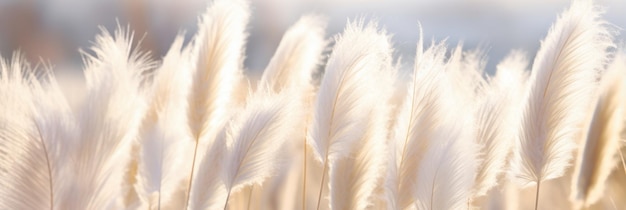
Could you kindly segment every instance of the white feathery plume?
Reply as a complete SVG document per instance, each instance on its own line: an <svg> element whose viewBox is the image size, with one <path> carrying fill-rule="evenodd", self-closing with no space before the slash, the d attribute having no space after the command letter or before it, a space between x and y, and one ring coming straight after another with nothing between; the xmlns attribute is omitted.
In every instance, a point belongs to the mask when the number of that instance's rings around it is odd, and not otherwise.
<svg viewBox="0 0 626 210"><path fill-rule="evenodd" d="M517 50L513 50L497 65L496 69L495 76L488 81L491 83L496 83L500 86L503 86L508 83L512 83L517 85L521 87L520 92L513 92L517 95L522 95L527 93L526 89L523 89L527 86L529 74L527 70L529 63L528 59L526 55L523 51ZM524 97L518 97L518 101L522 101Z"/></svg>
<svg viewBox="0 0 626 210"><path fill-rule="evenodd" d="M233 138L226 142L229 145L228 154L224 160L224 182L225 186L228 191L227 196L231 193L237 192L244 187L256 184L261 184L264 180L278 171L281 161L279 152L293 132L290 127L301 119L300 114L297 110L299 102L291 100L289 92L282 93L278 95L264 93L265 90L261 90L253 95L243 112L238 116L234 118L228 126L229 137ZM228 197L224 205L227 206Z"/></svg>
<svg viewBox="0 0 626 210"><path fill-rule="evenodd" d="M130 151L132 143L136 137L146 106L140 90L141 74L148 71L151 67L152 63L148 61L147 55L131 48L132 35L121 29L117 30L113 36L103 29L102 34L97 36L95 45L91 49L95 55L84 54L87 66L85 71L87 92L87 96L78 113L78 140L74 151L72 151L70 161L66 162L73 177L72 184L67 184L64 197L71 198L60 202L60 209L94 209L121 208L122 203L120 198L124 196L124 188L132 186L123 186L124 174L130 159Z"/></svg>
<svg viewBox="0 0 626 210"><path fill-rule="evenodd" d="M366 114L368 124L366 130L362 131L366 134L355 142L355 146L348 151L349 154L347 158L341 158L330 163L329 179L330 199L330 205L331 209L367 209L372 207L375 199L380 196L376 194L376 190L383 185L383 179L386 175L387 151L388 128L390 108L390 98L393 92L393 85L396 75L396 69L392 67L391 62L392 60L391 49L388 49L387 54L381 54L382 60L387 62L384 67L373 74L368 74L368 76L373 76L372 80L377 80L369 85L377 88L369 93L379 99L375 104L371 104L372 108L369 114Z"/></svg>
<svg viewBox="0 0 626 210"><path fill-rule="evenodd" d="M52 166L56 165L59 169L50 168L51 171L58 170L63 170L52 176L53 186L53 195L59 195L54 197L55 206L61 203L60 200L73 199L62 196L67 187L55 187L55 185L60 186L72 185L72 182L68 182L67 178L68 172L67 167L62 166L69 158L65 153L73 149L77 138L77 127L76 120L66 99L61 90L53 74L51 69L47 69L41 80L42 87L32 89L36 100L34 106L36 115L35 120L41 137L50 143L46 145L46 149L52 155L59 155L57 160L49 158L49 162ZM59 207L53 207L56 209L62 209ZM32 177L32 173L31 175L27 177ZM56 163L51 162L58 161Z"/></svg>
<svg viewBox="0 0 626 210"><path fill-rule="evenodd" d="M324 38L326 22L323 17L312 15L305 15L298 20L294 25L289 28L283 37L274 55L265 70L258 84L259 87L268 87L274 92L278 93L287 90L294 92L294 100L301 100L303 106L301 110L307 116L293 128L299 131L288 143L289 147L284 154L289 157L293 157L290 169L281 171L279 175L272 178L263 190L262 194L267 200L271 200L270 204L275 205L268 208L278 209L281 204L283 208L290 209L295 207L286 203L288 202L295 203L296 201L287 200L275 195L278 193L286 193L297 190L298 186L302 186L303 194L306 192L306 180L302 184L290 183L286 183L284 179L297 181L294 177L299 177L302 173L305 180L306 176L306 161L307 157L306 146L306 128L309 124L312 118L311 110L314 94L314 90L312 78L313 74L316 70L321 59L321 55L327 44ZM304 163L296 161L299 153L303 157ZM304 196L303 203L307 200Z"/></svg>
<svg viewBox="0 0 626 210"><path fill-rule="evenodd" d="M392 145L393 162L390 168L390 177L387 181L389 209L405 209L415 202L415 196L412 189L416 182L418 170L431 141L444 124L443 120L449 118L448 114L453 108L449 98L452 90L444 81L445 76L444 65L445 48L443 44L435 44L424 52L422 38L420 38L417 48L417 52L412 81L408 85L407 95L395 123Z"/></svg>
<svg viewBox="0 0 626 210"><path fill-rule="evenodd" d="M325 73L322 79L315 107L313 123L306 143L312 148L315 159L324 165L321 185L318 198L318 209L323 190L324 182L329 164L341 158L345 157L358 140L364 137L364 131L367 127L367 116L373 108L371 104L376 103L377 99L371 92L375 91L375 76L377 72L385 69L389 62L385 60L390 50L390 46L387 35L383 32L378 31L376 24L371 23L365 26L360 22L348 24L342 35L338 37L331 56L326 67Z"/></svg>
<svg viewBox="0 0 626 210"><path fill-rule="evenodd" d="M3 185L0 191L0 209L60 209L59 201L72 198L63 197L63 185L72 185L66 179L64 163L68 161L67 152L71 150L73 144L75 129L75 125L70 113L70 109L55 80L49 70L42 75L41 82L36 78L33 71L17 52L9 65L0 59L0 119L0 179Z"/></svg>
<svg viewBox="0 0 626 210"><path fill-rule="evenodd" d="M383 184L383 178L385 174L385 165L386 161L385 156L387 154L386 147L386 128L382 127L386 124L385 116L380 116L384 112L372 112L370 116L380 121L374 121L374 119L370 119L370 125L366 131L366 136L358 141L356 146L351 153L350 157L337 160L331 164L329 173L330 205L330 209L367 209L372 207L374 200L376 196L375 191L377 187ZM386 103L382 101L379 103Z"/></svg>
<svg viewBox="0 0 626 210"><path fill-rule="evenodd" d="M571 200L574 201L578 208L587 207L597 202L603 196L606 183L610 174L617 165L616 157L620 146L620 136L624 124L623 117L625 102L624 87L624 72L626 65L623 55L620 54L614 61L602 78L599 90L599 97L596 103L595 108L587 135L578 151L578 157L574 169L574 173L572 183Z"/></svg>
<svg viewBox="0 0 626 210"><path fill-rule="evenodd" d="M31 69L23 64L18 54L14 54L13 59L9 65L1 58L0 63L0 98L0 138L0 177L3 181L0 191L0 206L4 209L52 209L54 205L53 178L56 174L51 171L58 172L58 168L53 169L49 160L52 159L52 163L57 161L56 155L51 155L47 148L52 145L47 144L49 139L40 138L37 129L37 125L34 121L33 104L34 97L30 89L30 84L37 79L27 71ZM34 175L31 179L30 175Z"/></svg>
<svg viewBox="0 0 626 210"><path fill-rule="evenodd" d="M395 206L389 205L393 209L403 209L415 207L419 209L455 209L464 206L467 202L474 182L476 167L476 156L477 146L474 141L471 112L464 114L455 111L454 105L459 104L461 96L456 96L451 82L455 77L443 71L450 68L446 65L455 65L453 60L444 65L445 48L443 44L435 44L423 53L422 42L420 38L417 52L413 82L409 86L408 94L401 115L409 119L399 120L396 124L394 138L396 149L396 160L395 165L397 169L395 186L391 186L391 195L395 194Z"/></svg>
<svg viewBox="0 0 626 210"><path fill-rule="evenodd" d="M226 126L217 143L227 146L227 154L217 154L222 149L213 149L207 154L199 168L197 178L200 182L192 188L191 196L193 202L189 205L195 208L215 208L220 206L227 207L230 194L235 193L244 187L256 184L260 184L279 169L280 160L278 151L283 148L285 142L292 135L291 126L300 119L297 109L297 101L289 100L289 93L274 95L262 90L251 97L244 110L233 118ZM208 164L222 160L218 165L219 167L216 172L216 165ZM213 144L212 149L221 146ZM219 173L220 177L210 173ZM219 178L221 183L214 181ZM208 183L208 187L202 183ZM212 192L206 190L217 190Z"/></svg>
<svg viewBox="0 0 626 210"><path fill-rule="evenodd" d="M303 86L310 86L313 73L317 66L320 60L321 54L327 44L324 38L324 30L327 22L321 17L312 15L308 15L303 17L291 27L285 33L274 55L265 70L258 85L260 87L268 87L275 92L279 92L283 89L291 87Z"/></svg>
<svg viewBox="0 0 626 210"><path fill-rule="evenodd" d="M420 134L411 141L396 142L407 150L401 153L405 159L417 156L419 163L416 170L405 166L409 170L417 171L415 180L408 181L411 190L409 195L413 196L414 202L408 202L418 209L460 209L465 207L470 196L476 175L478 146L475 141L475 129L473 125L473 112L464 113L455 109L454 105L470 103L470 102L461 103L465 98L459 95L452 82L456 82L454 76L447 73L443 74L437 72L448 68L442 64L440 56L446 50L441 46L434 45L433 58L424 57L424 62L433 62L425 73L434 75L432 87L436 87L436 93L426 93L424 97L417 97L424 103L423 107L434 106L434 108L423 108L417 112L422 115L416 122L421 125L412 131ZM455 65L450 61L445 65ZM418 61L421 59L418 52ZM418 74L422 69L417 69ZM413 135L409 129L409 135Z"/></svg>
<svg viewBox="0 0 626 210"><path fill-rule="evenodd" d="M468 51L463 51L463 47L462 43L459 43L452 53L446 64L446 72L449 78L453 81L452 85L456 95L462 97L463 107L472 107L472 109L477 109L476 104L482 97L482 92L486 85L486 81L483 77L483 72L486 62L484 52L479 49Z"/></svg>
<svg viewBox="0 0 626 210"><path fill-rule="evenodd" d="M612 45L611 36L604 22L599 19L599 14L590 1L582 0L573 3L570 9L561 15L551 29L537 54L532 68L529 94L522 122L522 132L520 138L520 148L516 151L511 164L511 177L524 187L537 182L537 199L541 182L562 176L572 157L572 151L576 148L575 139L580 130L580 126L591 103L591 95L596 87L595 80L607 57L607 48Z"/></svg>
<svg viewBox="0 0 626 210"><path fill-rule="evenodd" d="M296 151L287 153L292 156L287 156L290 160L283 164L277 174L261 185L254 186L253 194L259 194L260 200L258 203L262 204L261 209L267 209L286 210L295 209L302 206L302 195L306 196L306 189L303 189L304 178L303 173L304 164L303 163L304 154L301 150L293 149ZM253 202L251 207L258 207ZM297 140L303 141L304 136ZM292 138L287 141L295 140L298 138ZM303 147L306 145L302 142L300 146ZM260 186L264 190L257 190ZM299 156L295 154L302 154Z"/></svg>
<svg viewBox="0 0 626 210"><path fill-rule="evenodd" d="M223 207L228 193L223 180L222 175L226 161L224 161L227 150L227 140L232 138L231 133L227 133L228 129L221 129L221 132L217 136L215 142L208 147L206 153L198 166L198 170L194 177L196 183L190 187L192 187L190 192L188 209L219 209Z"/></svg>
<svg viewBox="0 0 626 210"><path fill-rule="evenodd" d="M249 16L248 5L243 1L236 1L216 0L208 9L201 21L198 34L194 41L195 47L196 67L192 74L192 87L189 98L189 124L192 134L196 140L201 139L213 125L217 125L227 117L226 111L232 104L231 95L242 76L241 70L243 57L243 52L246 36L245 30Z"/></svg>
<svg viewBox="0 0 626 210"><path fill-rule="evenodd" d="M182 182L184 177L180 172L189 170L190 162L181 158L190 153L188 149L192 142L187 132L186 121L186 101L189 79L187 72L189 68L187 48L182 52L183 35L178 35L174 41L161 66L155 73L154 81L149 95L150 103L147 113L142 125L138 167L137 172L137 180L135 187L141 201L150 209L161 209L162 204L168 204L178 187Z"/></svg>
<svg viewBox="0 0 626 210"><path fill-rule="evenodd" d="M519 139L520 131L519 127L528 96L530 70L528 71L529 61L524 52L517 50L513 50L496 66L497 70L492 78L488 78L490 85L494 85L498 87L506 89L505 91L509 92L513 97L508 97L509 105L515 106L509 109L517 114L513 117L518 119L508 126L516 128L515 130L511 130L515 142ZM519 146L520 145L514 142L513 147Z"/></svg>
<svg viewBox="0 0 626 210"><path fill-rule="evenodd" d="M474 183L477 161L476 153L478 149L478 145L472 140L467 139L471 133L466 127L469 122L462 118L469 117L457 112L460 116L456 118L448 119L448 123L442 126L443 128L438 130L438 134L428 141L432 141L420 164L417 179L417 183L413 185L416 197L416 206L419 210L442 209L462 209L467 208L467 200L471 194L471 189ZM449 120L456 120L461 122L455 122Z"/></svg>
<svg viewBox="0 0 626 210"><path fill-rule="evenodd" d="M208 8L199 25L198 33L194 41L193 58L196 66L192 73L191 89L188 98L188 125L195 143L193 155L189 157L192 167L188 175L187 198L186 204L189 199L189 191L193 184L194 170L197 166L196 160L204 156L198 153L198 147L203 147L212 142L217 132L216 128L228 118L230 112L237 103L233 97L241 87L243 75L242 71L244 47L247 35L245 31L249 16L249 10L247 2L238 0L233 1L225 0L216 0Z"/></svg>
<svg viewBox="0 0 626 210"><path fill-rule="evenodd" d="M527 62L524 56L521 52L514 51L498 66L498 70L493 78L490 78L489 82L482 91L483 97L478 100L477 111L475 118L477 126L476 137L476 141L480 148L478 156L479 160L473 198L486 195L489 190L498 184L498 179L504 171L517 136L522 102L525 84L525 70Z"/></svg>
<svg viewBox="0 0 626 210"><path fill-rule="evenodd" d="M498 176L503 170L508 156L514 142L514 132L517 127L512 127L514 118L517 112L513 112L512 107L509 103L512 97L520 97L518 96L513 96L510 92L499 89L492 89L480 102L476 116L476 122L478 129L476 135L476 142L480 147L478 159L480 159L474 190L474 197L484 196L490 189L498 184Z"/></svg>

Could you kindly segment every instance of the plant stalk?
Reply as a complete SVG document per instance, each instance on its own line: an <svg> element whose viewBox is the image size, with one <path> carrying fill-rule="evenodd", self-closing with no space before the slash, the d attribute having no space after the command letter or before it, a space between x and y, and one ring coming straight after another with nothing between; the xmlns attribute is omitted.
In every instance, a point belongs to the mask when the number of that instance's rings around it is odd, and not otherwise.
<svg viewBox="0 0 626 210"><path fill-rule="evenodd" d="M191 172L188 184L186 199L185 204L185 208L183 209L188 209L189 202L190 198L190 193L192 185L193 178L195 166L196 158L199 142L199 137L198 139L197 137L193 156Z"/></svg>
<svg viewBox="0 0 626 210"><path fill-rule="evenodd" d="M222 209L226 210L228 205L228 203L230 196L231 189L229 188L227 195L226 202L225 200L224 208Z"/></svg>
<svg viewBox="0 0 626 210"><path fill-rule="evenodd" d="M317 206L317 210L321 209L320 208L321 199L324 187L324 183L326 175L327 167L328 164L327 163L328 158L326 156L324 163L325 161L323 171L322 178L320 186L320 190L319 192Z"/></svg>
<svg viewBox="0 0 626 210"><path fill-rule="evenodd" d="M541 181L537 181L536 195L535 198L535 210L539 209L538 208L539 196L540 189L540 185ZM539 178L538 180L540 180Z"/></svg>
<svg viewBox="0 0 626 210"><path fill-rule="evenodd" d="M307 153L306 136L305 136L304 140L303 145L303 151L304 149L303 156L303 181L302 200L302 210L305 210L306 208L306 194L307 168ZM306 135L306 127L305 129L305 135Z"/></svg>
<svg viewBox="0 0 626 210"><path fill-rule="evenodd" d="M254 185L252 185L250 189L249 195L248 197L247 210L250 210L251 201L253 193L254 187Z"/></svg>

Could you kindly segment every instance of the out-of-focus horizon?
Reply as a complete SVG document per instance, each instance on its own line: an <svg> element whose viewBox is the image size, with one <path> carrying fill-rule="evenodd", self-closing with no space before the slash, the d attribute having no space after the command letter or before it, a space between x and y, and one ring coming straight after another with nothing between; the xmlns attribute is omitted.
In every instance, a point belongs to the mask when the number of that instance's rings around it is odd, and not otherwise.
<svg viewBox="0 0 626 210"><path fill-rule="evenodd" d="M454 46L461 41L466 49L484 49L488 60L486 72L492 72L496 64L509 52L514 49L524 50L531 59L540 43L559 13L568 7L570 0L523 0L509 1L487 0L444 0L440 1L376 0L251 0L252 14L250 23L245 65L250 74L258 76L273 54L284 32L304 14L318 14L327 17L329 22L326 35L329 39L342 31L347 21L362 17L378 20L380 25L392 34L396 55L401 57L405 67L411 66L419 33L418 24L423 25L425 40L447 40L448 45ZM188 40L195 34L198 17L204 12L209 0L180 0L176 1L154 0L91 0L0 0L0 53L6 57L18 49L25 54L29 61L36 62L42 58L54 65L77 69L82 65L79 49L89 49L100 25L112 32L117 26L116 20L123 26L129 25L135 32L135 40L142 39L141 48L152 52L154 58L161 58L178 32L185 31ZM626 3L622 0L599 0L595 3L605 9L604 18L619 28L626 27ZM626 36L621 33L617 40L622 43Z"/></svg>

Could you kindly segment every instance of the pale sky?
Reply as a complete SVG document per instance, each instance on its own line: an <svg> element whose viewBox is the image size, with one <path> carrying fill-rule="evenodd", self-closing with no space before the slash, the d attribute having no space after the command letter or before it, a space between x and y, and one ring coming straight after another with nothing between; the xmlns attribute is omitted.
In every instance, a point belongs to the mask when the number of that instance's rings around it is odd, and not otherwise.
<svg viewBox="0 0 626 210"><path fill-rule="evenodd" d="M453 46L462 41L466 47L470 49L480 46L487 51L489 60L488 69L493 67L507 53L513 49L522 49L532 57L540 42L559 13L569 6L568 0L420 0L411 1L405 0L252 0L252 16L250 28L250 40L247 47L246 67L253 71L262 69L267 64L285 30L302 15L312 13L327 16L329 20L328 37L341 32L347 20L362 17L377 19L384 28L394 35L393 40L397 53L410 67L418 38L418 23L422 24L426 40L442 40L447 38L449 46ZM42 23L42 34L53 33L66 40L62 45L71 58L78 58L75 49L88 47L90 42L98 31L97 25L102 25L113 31L117 17L124 26L128 19L129 1L118 0L0 0L0 19L4 9L9 11L12 5L34 2L34 10ZM197 16L205 11L207 0L143 0L146 6L141 6L146 17L144 29L153 40L157 54L163 53L179 30L185 30L190 37L195 31ZM606 8L605 19L621 28L626 28L626 0L597 0L597 4ZM15 20L4 17L5 26L0 25L0 50L5 53L13 49L6 49L13 40L4 35L7 25L15 24ZM626 36L621 34L619 39L624 40Z"/></svg>

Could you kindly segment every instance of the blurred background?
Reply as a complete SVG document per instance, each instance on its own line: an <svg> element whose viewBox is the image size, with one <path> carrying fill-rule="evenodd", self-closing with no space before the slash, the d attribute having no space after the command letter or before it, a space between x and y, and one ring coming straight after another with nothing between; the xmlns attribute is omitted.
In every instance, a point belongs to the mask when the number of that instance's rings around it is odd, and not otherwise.
<svg viewBox="0 0 626 210"><path fill-rule="evenodd" d="M249 74L258 75L269 61L285 30L304 14L314 13L328 17L329 23L326 34L329 38L341 32L348 20L360 17L374 18L392 34L397 56L402 57L403 66L410 68L419 34L418 23L422 24L426 40L446 40L451 47L462 41L466 49L480 48L486 51L488 72L492 72L496 64L512 49L522 49L532 58L540 43L559 13L568 7L569 0L517 0L511 1L489 0L293 0L252 0L252 16L249 28L250 33L245 64ZM117 19L123 27L128 23L135 32L135 40L142 38L142 49L151 51L155 59L163 56L178 31L186 31L187 39L195 35L198 16L204 12L209 0L24 0L0 0L0 53L6 57L19 48L32 63L44 58L59 69L80 69L82 64L78 50L90 47L95 35L99 32L98 25L114 31ZM603 6L606 11L605 18L618 27L626 27L626 0L596 0L597 4ZM620 35L618 40L625 40L626 35Z"/></svg>

